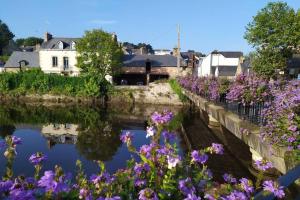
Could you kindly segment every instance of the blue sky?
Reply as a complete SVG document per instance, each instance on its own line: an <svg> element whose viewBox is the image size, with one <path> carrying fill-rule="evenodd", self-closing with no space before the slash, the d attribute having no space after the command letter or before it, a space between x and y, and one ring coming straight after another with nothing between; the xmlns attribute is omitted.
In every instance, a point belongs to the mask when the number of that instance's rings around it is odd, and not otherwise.
<svg viewBox="0 0 300 200"><path fill-rule="evenodd" d="M120 41L127 41L135 43L142 42L150 43L155 48L167 48L171 49L176 46L177 39L176 24L181 24L181 42L182 50L192 49L206 53L216 50L238 50L246 52L251 51L251 48L243 38L245 27L252 19L255 14L269 2L265 0L174 0L58 0L1 0L0 15L0 19L9 25L10 29L16 36L16 38L32 36L42 37L47 30L55 36L76 37L81 37L85 30L100 28L110 32L116 32ZM295 9L300 9L300 0L288 0L287 3Z"/></svg>

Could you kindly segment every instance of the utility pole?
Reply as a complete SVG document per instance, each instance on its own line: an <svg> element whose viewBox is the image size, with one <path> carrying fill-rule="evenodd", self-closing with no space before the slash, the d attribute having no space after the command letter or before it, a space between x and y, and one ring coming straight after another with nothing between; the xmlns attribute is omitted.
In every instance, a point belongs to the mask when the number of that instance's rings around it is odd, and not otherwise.
<svg viewBox="0 0 300 200"><path fill-rule="evenodd" d="M178 39L177 50L177 67L179 70L180 66L180 26L178 23L177 28Z"/></svg>

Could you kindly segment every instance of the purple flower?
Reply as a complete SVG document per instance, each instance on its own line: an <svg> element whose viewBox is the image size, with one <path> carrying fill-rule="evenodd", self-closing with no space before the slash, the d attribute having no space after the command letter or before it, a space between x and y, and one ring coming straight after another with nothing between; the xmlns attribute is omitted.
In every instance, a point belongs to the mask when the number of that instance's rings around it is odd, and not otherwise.
<svg viewBox="0 0 300 200"><path fill-rule="evenodd" d="M151 116L152 123L153 121L156 124L165 124L171 121L173 117L173 113L165 110L166 111L161 112L163 113L154 112Z"/></svg>
<svg viewBox="0 0 300 200"><path fill-rule="evenodd" d="M96 199L98 200L121 200L121 197L117 196L113 196L115 197L100 197Z"/></svg>
<svg viewBox="0 0 300 200"><path fill-rule="evenodd" d="M79 190L79 199L90 200L94 199L93 198L89 190L88 190L84 188L83 188Z"/></svg>
<svg viewBox="0 0 300 200"><path fill-rule="evenodd" d="M34 196L34 192L31 190L24 190L21 188L17 189L11 190L9 194L10 194L10 199L17 200L32 200L37 199Z"/></svg>
<svg viewBox="0 0 300 200"><path fill-rule="evenodd" d="M112 183L115 179L115 177L110 175L109 173L105 172L104 172L100 175L94 175L96 174L91 175L90 180L92 183L96 185L97 184L101 182L108 184Z"/></svg>
<svg viewBox="0 0 300 200"><path fill-rule="evenodd" d="M255 162L255 166L260 170L265 171L271 168L273 168L273 167L272 163L264 160L256 160Z"/></svg>
<svg viewBox="0 0 300 200"><path fill-rule="evenodd" d="M183 200L200 200L202 199L194 194L188 194L186 198Z"/></svg>
<svg viewBox="0 0 300 200"><path fill-rule="evenodd" d="M225 199L228 200L248 200L249 198L242 192L235 190L232 192L227 196L226 197Z"/></svg>
<svg viewBox="0 0 300 200"><path fill-rule="evenodd" d="M138 187L145 186L146 184L146 180L138 179L138 178L134 180L134 185Z"/></svg>
<svg viewBox="0 0 300 200"><path fill-rule="evenodd" d="M171 140L175 139L176 135L175 133L169 132L165 130L163 131L162 132L163 137L167 140Z"/></svg>
<svg viewBox="0 0 300 200"><path fill-rule="evenodd" d="M69 177L65 176L66 177L61 176L57 182L55 179L55 173L52 171L45 171L44 174L38 182L38 186L45 188L46 191L50 191L54 193L66 192L69 191L69 186L64 182L66 182L70 181L66 179Z"/></svg>
<svg viewBox="0 0 300 200"><path fill-rule="evenodd" d="M139 200L158 200L157 194L151 189L150 188L146 188L142 190L139 192Z"/></svg>
<svg viewBox="0 0 300 200"><path fill-rule="evenodd" d="M42 154L43 153L38 152L30 156L29 160L33 165L37 165L46 160L47 160L47 156Z"/></svg>
<svg viewBox="0 0 300 200"><path fill-rule="evenodd" d="M228 183L236 183L237 182L236 178L235 178L230 174L225 173L223 176L224 180Z"/></svg>
<svg viewBox="0 0 300 200"><path fill-rule="evenodd" d="M191 179L189 177L183 180L179 180L179 186L178 186L180 191L185 195L188 196L186 195L195 193L196 190L192 183Z"/></svg>
<svg viewBox="0 0 300 200"><path fill-rule="evenodd" d="M148 172L150 171L150 167L149 164L145 163L143 164L136 164L134 167L135 174L139 176L140 174L141 176L142 172Z"/></svg>
<svg viewBox="0 0 300 200"><path fill-rule="evenodd" d="M243 190L248 194L250 194L254 192L254 187L252 185L251 181L249 181L249 180L245 178L241 178L240 180L240 184Z"/></svg>
<svg viewBox="0 0 300 200"><path fill-rule="evenodd" d="M14 136L12 136L12 141L13 145L22 144L21 139L21 138Z"/></svg>
<svg viewBox="0 0 300 200"><path fill-rule="evenodd" d="M154 136L156 132L156 129L152 126L148 127L147 127L146 131L147 135L146 133L146 138Z"/></svg>
<svg viewBox="0 0 300 200"><path fill-rule="evenodd" d="M194 163L199 163L204 164L208 159L208 155L206 154L200 154L199 151L195 150L193 151L192 151L191 155L192 159L191 162Z"/></svg>
<svg viewBox="0 0 300 200"><path fill-rule="evenodd" d="M126 133L121 135L120 138L123 143L128 143L126 144L131 143L132 139L133 139L133 135L128 131Z"/></svg>
<svg viewBox="0 0 300 200"><path fill-rule="evenodd" d="M212 143L212 151L217 154L223 154L224 153L224 149L222 144L214 143Z"/></svg>
<svg viewBox="0 0 300 200"><path fill-rule="evenodd" d="M6 180L8 181L0 181L0 194L5 192L10 191L8 190L12 187L13 183L11 180Z"/></svg>
<svg viewBox="0 0 300 200"><path fill-rule="evenodd" d="M169 156L168 154L167 159L168 165L168 169L170 169L175 168L178 163L180 163L180 157L176 156L178 157L174 156Z"/></svg>
<svg viewBox="0 0 300 200"><path fill-rule="evenodd" d="M275 197L282 198L286 195L285 194L282 186L279 186L278 183L276 183L270 180L266 181L264 181L263 184L263 189L264 191L268 191L274 194Z"/></svg>

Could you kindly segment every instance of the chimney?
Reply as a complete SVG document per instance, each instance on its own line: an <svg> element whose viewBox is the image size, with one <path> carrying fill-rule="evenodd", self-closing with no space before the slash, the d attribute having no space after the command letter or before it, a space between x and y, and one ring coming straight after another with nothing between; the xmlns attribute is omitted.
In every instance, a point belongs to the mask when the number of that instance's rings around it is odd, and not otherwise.
<svg viewBox="0 0 300 200"><path fill-rule="evenodd" d="M175 47L173 49L173 54L172 55L176 57L178 54L178 49L179 48Z"/></svg>
<svg viewBox="0 0 300 200"><path fill-rule="evenodd" d="M44 36L44 42L47 42L52 39L52 35L50 33L46 32Z"/></svg>
<svg viewBox="0 0 300 200"><path fill-rule="evenodd" d="M146 47L140 47L140 53L141 55L145 55L148 54Z"/></svg>
<svg viewBox="0 0 300 200"><path fill-rule="evenodd" d="M40 50L40 46L41 46L38 42L36 45L35 51L39 51Z"/></svg>
<svg viewBox="0 0 300 200"><path fill-rule="evenodd" d="M115 32L113 32L112 35L112 39L117 42L117 36Z"/></svg>

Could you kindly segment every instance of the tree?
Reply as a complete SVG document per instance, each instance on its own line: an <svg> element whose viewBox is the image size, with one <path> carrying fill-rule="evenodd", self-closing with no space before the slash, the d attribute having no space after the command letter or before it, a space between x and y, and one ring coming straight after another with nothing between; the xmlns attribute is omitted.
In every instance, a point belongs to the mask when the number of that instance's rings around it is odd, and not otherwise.
<svg viewBox="0 0 300 200"><path fill-rule="evenodd" d="M44 41L43 40L42 38L34 37L29 37L27 38L21 38L16 40L16 44L20 47L21 46L35 46L36 44L40 44Z"/></svg>
<svg viewBox="0 0 300 200"><path fill-rule="evenodd" d="M10 31L7 25L0 20L0 55L2 55L3 49L5 47L8 45L10 40L14 38L14 34Z"/></svg>
<svg viewBox="0 0 300 200"><path fill-rule="evenodd" d="M271 77L275 75L277 69L284 70L286 66L287 59L291 58L292 54L296 52L300 44L300 12L296 12L284 2L272 2L267 4L267 6L258 12L256 16L253 17L253 21L247 25L246 29L245 38L249 44L253 45L256 49L256 56L254 57L253 68L257 73L265 75Z"/></svg>
<svg viewBox="0 0 300 200"><path fill-rule="evenodd" d="M78 53L77 60L77 67L81 68L81 73L85 75L89 75L95 79L100 83L104 80L106 75L114 75L119 69L122 63L123 52L120 46L117 41L113 38L112 34L106 32L102 30L96 29L91 31L86 31L84 37L79 40L76 44L76 49Z"/></svg>

